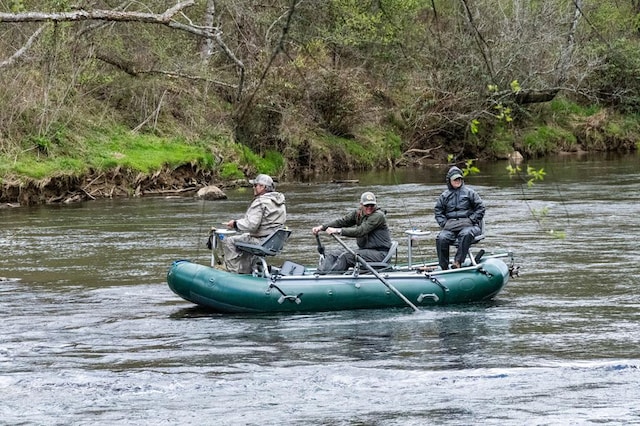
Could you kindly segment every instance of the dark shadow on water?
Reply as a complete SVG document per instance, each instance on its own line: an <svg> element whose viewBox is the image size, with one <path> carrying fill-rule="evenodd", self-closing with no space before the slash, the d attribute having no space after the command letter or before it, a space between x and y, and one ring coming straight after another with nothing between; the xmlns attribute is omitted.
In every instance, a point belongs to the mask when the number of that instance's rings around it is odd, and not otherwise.
<svg viewBox="0 0 640 426"><path fill-rule="evenodd" d="M453 309L464 312L467 311L473 312L500 306L509 305L508 301L493 299L491 300L471 303L463 305L451 305L428 307L421 307L419 311L415 313L406 308L368 309L309 312L284 312L262 313L225 313L219 312L213 309L197 305L181 308L168 316L172 319L185 319L192 318L213 317L217 318L221 317L237 319L247 318L248 319L272 319L276 320L285 319L292 319L312 316L315 317L332 317L339 316L344 319L351 317L354 319L365 317L369 318L396 317L403 314L412 315L419 315L425 313L438 313Z"/></svg>
<svg viewBox="0 0 640 426"><path fill-rule="evenodd" d="M182 308L169 315L169 319L187 319L191 318L214 317L220 317L226 315L203 307L197 306L193 306L186 308Z"/></svg>

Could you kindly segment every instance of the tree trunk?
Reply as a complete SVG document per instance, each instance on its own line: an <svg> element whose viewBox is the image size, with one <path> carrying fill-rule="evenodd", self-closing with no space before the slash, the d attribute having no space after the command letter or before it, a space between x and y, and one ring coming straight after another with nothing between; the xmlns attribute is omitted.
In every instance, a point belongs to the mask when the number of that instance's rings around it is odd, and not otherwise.
<svg viewBox="0 0 640 426"><path fill-rule="evenodd" d="M208 0L204 19L206 28L212 30L214 29L214 25L215 5L214 0ZM201 49L201 56L204 63L208 63L209 60L213 52L214 43L212 38L206 38L202 44Z"/></svg>

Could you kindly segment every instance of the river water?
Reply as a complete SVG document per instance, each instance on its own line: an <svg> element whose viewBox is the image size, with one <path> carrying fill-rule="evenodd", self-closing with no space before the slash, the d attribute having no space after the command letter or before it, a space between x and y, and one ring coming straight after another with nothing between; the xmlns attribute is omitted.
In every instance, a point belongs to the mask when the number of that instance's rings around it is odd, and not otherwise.
<svg viewBox="0 0 640 426"><path fill-rule="evenodd" d="M289 315L223 315L206 312L176 297L165 284L166 271L173 260L188 258L208 265L210 256L204 247L208 227L242 214L251 196L248 190L229 191L229 200L208 203L188 197L148 198L96 201L73 205L0 209L0 322L0 424L82 425L87 424L353 425L496 424L640 424L640 266L638 248L640 221L640 160L636 155L619 158L568 157L530 163L548 174L531 188L507 176L504 163L480 165L481 173L467 179L467 184L477 189L487 204L485 249L512 250L521 273L491 302L473 305L440 307L415 313L411 309L355 311ZM406 256L403 231L413 227L436 232L432 206L443 188L444 168L352 174L339 178L360 180L358 184L332 184L323 178L314 183L284 183L278 188L288 196L289 226L294 232L282 256L306 264L318 261L311 227L355 207L361 192L372 189L387 212L394 237L401 241L400 256ZM414 257L432 260L435 254L432 237L414 247Z"/></svg>

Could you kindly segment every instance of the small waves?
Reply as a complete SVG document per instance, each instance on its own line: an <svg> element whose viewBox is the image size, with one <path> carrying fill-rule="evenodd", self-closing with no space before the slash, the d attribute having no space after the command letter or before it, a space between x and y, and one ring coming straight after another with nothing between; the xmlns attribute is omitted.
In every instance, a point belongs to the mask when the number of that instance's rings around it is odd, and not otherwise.
<svg viewBox="0 0 640 426"><path fill-rule="evenodd" d="M640 424L638 359L640 310L637 295L640 273L635 229L640 228L639 175L635 157L622 162L582 162L579 182L559 173L527 190L503 177L503 167L468 179L487 202L487 239L481 244L490 251L513 250L521 272L494 301L466 306L437 307L416 313L403 309L282 315L221 315L201 310L173 295L164 280L172 260L187 258L207 264L211 255L203 247L210 226L243 214L249 194L231 191L229 199L215 204L188 198L155 198L90 202L80 206L24 208L2 211L0 238L3 260L0 281L0 319L4 325L0 350L0 419L8 424L189 424L258 425L355 424L398 425L449 424ZM362 190L373 190L387 213L394 237L400 241L400 260L407 256L405 229L431 230L432 238L417 242L414 258L431 260L435 258L433 204L442 187L438 181L425 182L425 174L404 171L400 182L385 176L351 186L284 184L293 232L284 254L300 263L313 264L318 258L310 227L355 208Z"/></svg>

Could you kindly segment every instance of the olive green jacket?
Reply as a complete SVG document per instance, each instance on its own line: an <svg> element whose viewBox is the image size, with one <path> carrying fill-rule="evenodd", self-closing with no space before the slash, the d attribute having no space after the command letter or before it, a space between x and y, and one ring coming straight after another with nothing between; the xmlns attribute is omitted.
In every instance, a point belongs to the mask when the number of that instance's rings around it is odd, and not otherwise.
<svg viewBox="0 0 640 426"><path fill-rule="evenodd" d="M341 218L331 221L322 225L322 229L325 230L329 227L340 228L342 229L341 235L348 237L355 237L357 240L357 244L360 249L373 249L383 251L388 251L391 246L391 237L384 212L377 207L370 215L365 215L362 209L358 209L351 212Z"/></svg>

